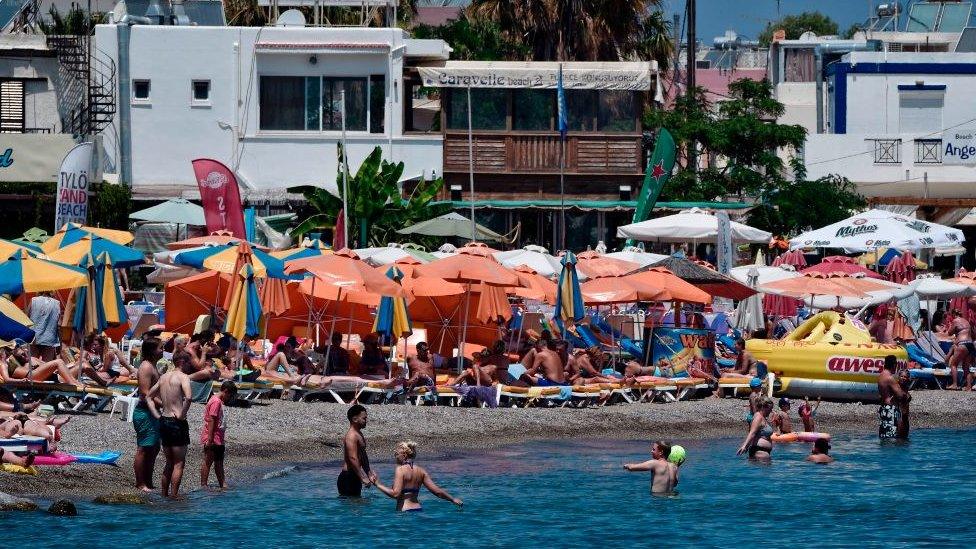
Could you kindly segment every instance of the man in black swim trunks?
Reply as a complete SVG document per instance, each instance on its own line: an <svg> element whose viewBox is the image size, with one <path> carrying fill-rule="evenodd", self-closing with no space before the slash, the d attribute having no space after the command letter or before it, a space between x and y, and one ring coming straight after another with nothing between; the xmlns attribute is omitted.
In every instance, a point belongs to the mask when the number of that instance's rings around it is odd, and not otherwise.
<svg viewBox="0 0 976 549"><path fill-rule="evenodd" d="M878 413L879 421L879 436L882 440L887 439L908 439L908 428L898 429L902 419L902 413L908 413L908 404L911 399L911 395L901 387L895 373L898 361L894 355L887 355L884 360L884 368L878 378L878 389L881 402Z"/></svg>
<svg viewBox="0 0 976 549"><path fill-rule="evenodd" d="M179 492L189 440L189 427L186 419L192 396L189 377L178 368L170 368L159 380L150 391L146 401L152 415L159 420L159 434L166 461L161 480L161 491L163 496L179 500ZM158 395L162 407L157 406L155 399Z"/></svg>
<svg viewBox="0 0 976 549"><path fill-rule="evenodd" d="M375 474L371 471L364 438L362 431L366 426L368 414L366 408L359 404L354 404L347 412L347 416L350 426L344 438L344 462L342 470L337 479L337 487L339 495L345 497L361 497L363 486L369 486L375 483Z"/></svg>

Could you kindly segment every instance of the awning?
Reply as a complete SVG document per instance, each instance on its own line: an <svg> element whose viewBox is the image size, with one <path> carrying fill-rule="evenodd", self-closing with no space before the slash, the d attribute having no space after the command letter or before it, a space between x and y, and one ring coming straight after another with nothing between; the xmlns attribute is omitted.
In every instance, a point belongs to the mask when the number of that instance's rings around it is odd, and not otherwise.
<svg viewBox="0 0 976 549"><path fill-rule="evenodd" d="M538 200L476 200L473 205L477 209L545 209L558 210L563 207L588 211L633 211L636 207L636 201L592 200L580 200L568 199L564 201L548 199ZM720 210L749 210L753 205L739 202L657 202L654 210L681 210L693 208ZM440 201L433 204L447 204L456 209L471 209L471 201Z"/></svg>
<svg viewBox="0 0 976 549"><path fill-rule="evenodd" d="M426 87L514 88L556 89L561 65L564 89L593 89L646 91L652 88L652 74L657 71L656 62L509 62L484 61L448 61L441 67L416 67Z"/></svg>

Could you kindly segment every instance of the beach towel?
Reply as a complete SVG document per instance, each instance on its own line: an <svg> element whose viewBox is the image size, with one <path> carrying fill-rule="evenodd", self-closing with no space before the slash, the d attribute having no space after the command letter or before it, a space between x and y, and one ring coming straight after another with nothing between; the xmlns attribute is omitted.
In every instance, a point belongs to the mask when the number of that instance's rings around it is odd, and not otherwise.
<svg viewBox="0 0 976 549"><path fill-rule="evenodd" d="M39 471L36 467L32 466L28 467L7 463L2 463L0 466L0 470L7 473L29 475L34 476L38 475Z"/></svg>

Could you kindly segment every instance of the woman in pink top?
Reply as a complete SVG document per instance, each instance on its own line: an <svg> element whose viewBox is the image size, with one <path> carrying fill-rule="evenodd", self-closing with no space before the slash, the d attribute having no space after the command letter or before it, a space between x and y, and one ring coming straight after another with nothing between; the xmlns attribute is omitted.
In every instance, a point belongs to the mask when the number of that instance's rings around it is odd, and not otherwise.
<svg viewBox="0 0 976 549"><path fill-rule="evenodd" d="M237 388L233 381L228 380L223 382L219 393L212 396L206 405L200 439L204 449L201 467L201 487L207 487L211 466L213 466L220 490L225 488L224 460L225 452L225 427L223 406L236 398Z"/></svg>

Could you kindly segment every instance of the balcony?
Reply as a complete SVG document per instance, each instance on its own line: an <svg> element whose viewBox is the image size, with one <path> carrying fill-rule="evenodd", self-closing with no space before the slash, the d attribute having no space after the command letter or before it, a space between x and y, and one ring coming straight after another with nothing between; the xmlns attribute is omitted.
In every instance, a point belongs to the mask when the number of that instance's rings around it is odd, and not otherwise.
<svg viewBox="0 0 976 549"><path fill-rule="evenodd" d="M474 173L541 174L557 174L560 170L560 138L557 132L519 132L473 131ZM569 134L566 140L564 170L566 174L591 175L641 175L641 135L601 133L588 132L580 135ZM468 132L446 131L444 143L444 173L456 172L467 173L469 168Z"/></svg>

